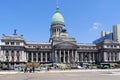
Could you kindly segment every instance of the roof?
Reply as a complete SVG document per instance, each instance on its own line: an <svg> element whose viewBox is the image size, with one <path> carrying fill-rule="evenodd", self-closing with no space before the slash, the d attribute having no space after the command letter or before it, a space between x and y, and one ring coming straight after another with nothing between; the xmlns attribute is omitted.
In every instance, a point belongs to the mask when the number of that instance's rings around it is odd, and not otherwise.
<svg viewBox="0 0 120 80"><path fill-rule="evenodd" d="M46 42L33 42L27 41L26 44L41 44L50 45L52 43Z"/></svg>
<svg viewBox="0 0 120 80"><path fill-rule="evenodd" d="M23 36L14 35L10 36L7 36L3 35L2 40L23 40L24 42L24 40Z"/></svg>
<svg viewBox="0 0 120 80"><path fill-rule="evenodd" d="M58 24L63 24L64 26L64 19L62 15L59 10L59 8L57 8L55 14L53 15L51 25Z"/></svg>

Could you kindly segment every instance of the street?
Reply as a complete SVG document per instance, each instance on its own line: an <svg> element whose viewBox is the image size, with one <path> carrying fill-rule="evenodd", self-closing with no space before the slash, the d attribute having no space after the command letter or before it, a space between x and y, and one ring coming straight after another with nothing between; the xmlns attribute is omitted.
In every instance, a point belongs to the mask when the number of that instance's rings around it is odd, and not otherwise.
<svg viewBox="0 0 120 80"><path fill-rule="evenodd" d="M0 75L0 80L119 80L120 78L120 74L118 75L112 75L111 72L44 72L42 73L24 73L10 74Z"/></svg>

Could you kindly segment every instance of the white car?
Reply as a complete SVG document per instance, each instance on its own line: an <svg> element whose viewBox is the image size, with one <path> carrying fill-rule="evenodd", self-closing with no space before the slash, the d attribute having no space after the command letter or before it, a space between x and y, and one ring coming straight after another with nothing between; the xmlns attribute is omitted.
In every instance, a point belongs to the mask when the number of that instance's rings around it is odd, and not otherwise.
<svg viewBox="0 0 120 80"><path fill-rule="evenodd" d="M83 67L79 66L76 67L79 69L85 69Z"/></svg>

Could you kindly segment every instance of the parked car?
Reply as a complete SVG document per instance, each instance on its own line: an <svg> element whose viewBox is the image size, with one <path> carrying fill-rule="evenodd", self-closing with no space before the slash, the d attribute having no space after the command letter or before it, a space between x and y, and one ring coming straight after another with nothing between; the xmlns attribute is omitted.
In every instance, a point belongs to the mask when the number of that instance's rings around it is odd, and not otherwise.
<svg viewBox="0 0 120 80"><path fill-rule="evenodd" d="M78 66L76 67L79 69L84 69L84 67Z"/></svg>
<svg viewBox="0 0 120 80"><path fill-rule="evenodd" d="M4 65L6 66L2 66L2 70L9 70L8 66Z"/></svg>

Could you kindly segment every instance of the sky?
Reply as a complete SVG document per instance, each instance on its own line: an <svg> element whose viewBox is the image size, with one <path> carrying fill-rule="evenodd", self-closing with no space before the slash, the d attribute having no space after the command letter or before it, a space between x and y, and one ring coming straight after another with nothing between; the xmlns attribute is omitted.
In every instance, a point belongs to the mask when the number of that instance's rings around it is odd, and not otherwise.
<svg viewBox="0 0 120 80"><path fill-rule="evenodd" d="M112 33L112 26L115 24L119 24L120 22L120 0L58 0L58 4L60 9L61 14L64 16L65 21L65 25L68 33L70 37L72 37L76 38L78 44L79 43L91 43L95 40L100 37L100 34L102 30L107 31L111 31ZM52 19L53 14L55 13L57 0L0 0L0 38L2 38L2 34L8 35L12 35L15 28L16 30L17 28L17 34L20 35L24 35L24 39L27 41L47 42L49 41L50 33L50 27Z"/></svg>

